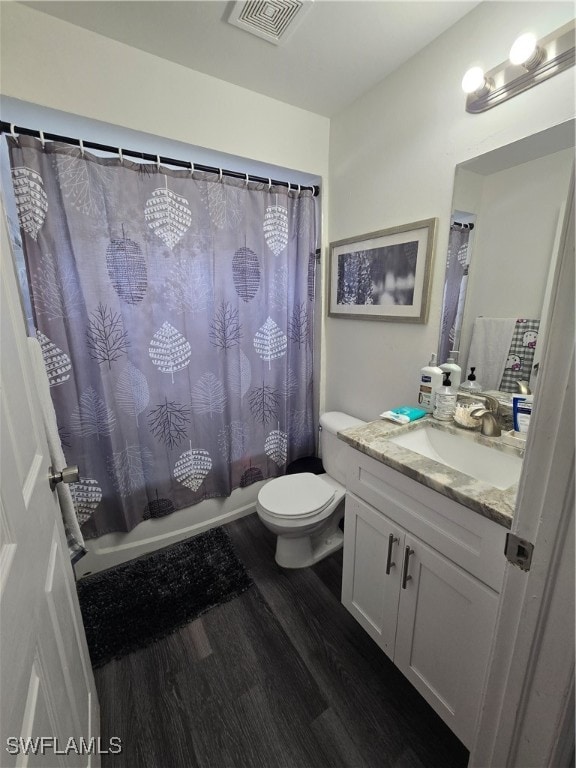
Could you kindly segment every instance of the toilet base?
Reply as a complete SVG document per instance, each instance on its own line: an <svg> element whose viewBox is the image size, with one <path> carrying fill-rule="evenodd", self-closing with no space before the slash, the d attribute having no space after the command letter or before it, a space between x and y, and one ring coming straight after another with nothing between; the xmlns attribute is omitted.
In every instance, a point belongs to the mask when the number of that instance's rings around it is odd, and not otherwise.
<svg viewBox="0 0 576 768"><path fill-rule="evenodd" d="M303 568L313 565L334 552L342 548L343 544L343 533L339 529L318 538L311 536L295 537L278 535L277 540L275 559L278 565L284 568Z"/></svg>

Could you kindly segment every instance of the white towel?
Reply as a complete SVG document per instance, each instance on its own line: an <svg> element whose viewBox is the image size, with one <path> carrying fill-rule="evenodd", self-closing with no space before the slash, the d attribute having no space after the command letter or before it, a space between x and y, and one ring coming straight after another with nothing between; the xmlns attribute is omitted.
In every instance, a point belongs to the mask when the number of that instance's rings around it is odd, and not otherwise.
<svg viewBox="0 0 576 768"><path fill-rule="evenodd" d="M475 375L483 390L498 390L504 371L509 352L516 323L516 318L497 318L477 317L474 323L467 365L468 371L472 366L476 368Z"/></svg>
<svg viewBox="0 0 576 768"><path fill-rule="evenodd" d="M48 443L51 464L55 471L59 472L66 466L66 462L59 435L55 412L50 393L49 382L45 367L40 344L36 338L29 337L28 342L37 393L40 403L44 425ZM66 483L60 483L56 486L63 519L67 534L73 536L81 547L85 546L77 518L70 489Z"/></svg>

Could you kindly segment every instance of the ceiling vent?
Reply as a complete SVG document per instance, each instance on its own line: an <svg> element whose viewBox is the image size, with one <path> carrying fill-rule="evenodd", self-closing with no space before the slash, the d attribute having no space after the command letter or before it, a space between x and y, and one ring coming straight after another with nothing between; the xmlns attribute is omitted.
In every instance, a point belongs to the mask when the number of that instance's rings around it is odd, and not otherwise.
<svg viewBox="0 0 576 768"><path fill-rule="evenodd" d="M265 40L277 45L285 42L302 20L311 7L313 0L246 0L235 3L228 20L232 24Z"/></svg>

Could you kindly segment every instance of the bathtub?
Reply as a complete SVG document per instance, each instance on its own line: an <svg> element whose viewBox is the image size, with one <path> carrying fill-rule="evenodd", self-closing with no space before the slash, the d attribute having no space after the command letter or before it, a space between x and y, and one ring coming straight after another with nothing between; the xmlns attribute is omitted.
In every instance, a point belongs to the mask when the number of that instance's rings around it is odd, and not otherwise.
<svg viewBox="0 0 576 768"><path fill-rule="evenodd" d="M77 579L109 568L158 549L165 547L217 526L221 525L254 512L258 492L266 481L260 481L247 487L234 490L229 497L205 500L196 505L177 511L163 518L146 520L127 533L112 533L86 541L87 554L76 563L75 570Z"/></svg>

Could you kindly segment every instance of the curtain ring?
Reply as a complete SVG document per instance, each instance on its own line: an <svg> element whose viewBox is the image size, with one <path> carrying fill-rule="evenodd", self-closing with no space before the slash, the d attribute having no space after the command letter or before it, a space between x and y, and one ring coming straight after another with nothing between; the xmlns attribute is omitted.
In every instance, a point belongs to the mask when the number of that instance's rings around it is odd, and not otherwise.
<svg viewBox="0 0 576 768"><path fill-rule="evenodd" d="M248 188L249 178L249 176L247 172L245 175L245 184L246 188Z"/></svg>
<svg viewBox="0 0 576 768"><path fill-rule="evenodd" d="M156 160L157 170L160 171L161 164L160 161L160 156L158 155L156 155Z"/></svg>
<svg viewBox="0 0 576 768"><path fill-rule="evenodd" d="M272 183L271 178L268 178L268 189L270 192L272 185Z"/></svg>
<svg viewBox="0 0 576 768"><path fill-rule="evenodd" d="M82 157L84 157L84 153L85 153L83 141L82 139L79 139L79 145Z"/></svg>
<svg viewBox="0 0 576 768"><path fill-rule="evenodd" d="M123 152L121 147L118 148L118 153L121 166L122 165L123 165L124 160L123 156Z"/></svg>
<svg viewBox="0 0 576 768"><path fill-rule="evenodd" d="M223 172L222 168L219 168L219 182L222 182L223 176Z"/></svg>
<svg viewBox="0 0 576 768"><path fill-rule="evenodd" d="M302 185L298 184L298 194L300 194L301 190L301 186Z"/></svg>
<svg viewBox="0 0 576 768"><path fill-rule="evenodd" d="M195 171L195 167L193 162L190 162L190 174L192 177Z"/></svg>
<svg viewBox="0 0 576 768"><path fill-rule="evenodd" d="M11 123L13 124L10 124L10 132L13 138L17 141L18 137L15 131L15 124Z"/></svg>
<svg viewBox="0 0 576 768"><path fill-rule="evenodd" d="M39 135L43 150L44 148L45 150L45 141L44 132L41 130L39 130Z"/></svg>

